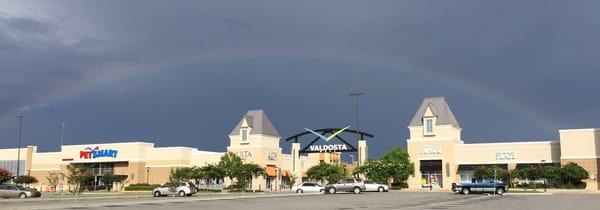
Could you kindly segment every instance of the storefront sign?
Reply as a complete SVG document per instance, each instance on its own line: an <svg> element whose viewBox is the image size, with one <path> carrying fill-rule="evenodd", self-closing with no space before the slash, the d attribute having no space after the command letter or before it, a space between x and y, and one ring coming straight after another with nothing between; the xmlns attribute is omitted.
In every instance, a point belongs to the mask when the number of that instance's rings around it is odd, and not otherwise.
<svg viewBox="0 0 600 210"><path fill-rule="evenodd" d="M309 147L309 151L314 152L316 151L321 152L338 152L347 151L348 149L347 145L345 144L332 144L328 145L310 145Z"/></svg>
<svg viewBox="0 0 600 210"><path fill-rule="evenodd" d="M496 160L512 160L516 159L516 157L515 152L496 152Z"/></svg>
<svg viewBox="0 0 600 210"><path fill-rule="evenodd" d="M116 158L118 154L118 150L108 149L101 149L97 146L94 148L88 147L81 151L80 152L80 158L85 159L94 159L98 158L107 157Z"/></svg>
<svg viewBox="0 0 600 210"><path fill-rule="evenodd" d="M424 145L421 149L421 154L439 154L441 153L441 149L439 145Z"/></svg>
<svg viewBox="0 0 600 210"><path fill-rule="evenodd" d="M252 153L249 151L238 151L237 154L240 158L244 159L248 159L253 157Z"/></svg>
<svg viewBox="0 0 600 210"><path fill-rule="evenodd" d="M347 151L349 147L345 144L327 144L325 145L310 145L307 149L311 152L338 152ZM313 134L317 136L321 139L327 142L329 142L338 135L351 127L347 126L333 133L329 136L325 136L321 134L310 129L306 128L304 129L306 130Z"/></svg>

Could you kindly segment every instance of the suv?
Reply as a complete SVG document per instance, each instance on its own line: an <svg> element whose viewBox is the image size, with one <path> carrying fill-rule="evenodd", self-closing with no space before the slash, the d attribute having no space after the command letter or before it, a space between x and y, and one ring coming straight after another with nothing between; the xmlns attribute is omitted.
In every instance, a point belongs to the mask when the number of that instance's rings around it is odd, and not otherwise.
<svg viewBox="0 0 600 210"><path fill-rule="evenodd" d="M181 197L187 196L191 196L197 192L196 186L191 182L182 182L175 188L173 188L173 185L166 184L156 188L153 191L153 196L156 197L164 196L169 195L173 195L175 194Z"/></svg>
<svg viewBox="0 0 600 210"><path fill-rule="evenodd" d="M505 183L499 182L489 181L491 182L479 182L465 183L457 184L453 183L452 191L467 195L473 192L489 193L493 193L498 195L502 195L507 191L507 187Z"/></svg>
<svg viewBox="0 0 600 210"><path fill-rule="evenodd" d="M334 194L338 192L353 192L354 194L358 194L366 190L363 180L359 179L345 179L343 180L342 180L336 184L330 184L326 185L325 189L325 193Z"/></svg>
<svg viewBox="0 0 600 210"><path fill-rule="evenodd" d="M19 185L0 185L0 197L8 198L13 197L23 198L34 197L39 197L42 195L39 191L21 186Z"/></svg>

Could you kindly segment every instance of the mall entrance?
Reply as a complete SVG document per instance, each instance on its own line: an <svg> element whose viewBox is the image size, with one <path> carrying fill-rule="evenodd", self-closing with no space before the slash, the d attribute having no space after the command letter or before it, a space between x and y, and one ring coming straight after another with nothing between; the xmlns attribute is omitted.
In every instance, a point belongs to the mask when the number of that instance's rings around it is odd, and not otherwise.
<svg viewBox="0 0 600 210"><path fill-rule="evenodd" d="M443 188L443 183L442 164L442 160L421 160L420 163L421 180L421 184L422 188L431 189L438 189Z"/></svg>
<svg viewBox="0 0 600 210"><path fill-rule="evenodd" d="M111 189L113 183L106 183L102 182L102 177L106 174L115 174L115 167L128 167L128 162L97 162L95 163L75 163L71 164L83 169L83 173L87 178L84 188L88 191L94 191Z"/></svg>

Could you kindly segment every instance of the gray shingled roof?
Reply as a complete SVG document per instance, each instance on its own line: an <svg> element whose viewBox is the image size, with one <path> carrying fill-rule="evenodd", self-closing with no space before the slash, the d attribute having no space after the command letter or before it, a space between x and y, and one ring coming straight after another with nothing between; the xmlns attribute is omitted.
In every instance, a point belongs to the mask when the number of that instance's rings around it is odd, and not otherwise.
<svg viewBox="0 0 600 210"><path fill-rule="evenodd" d="M437 116L436 125L446 125L450 124L457 128L461 128L459 124L452 112L444 97L430 97L424 99L421 105L412 119L409 126L423 126L423 117L427 109L427 107L431 107L431 109L434 115Z"/></svg>
<svg viewBox="0 0 600 210"><path fill-rule="evenodd" d="M240 131L241 125L244 119L247 120L248 124L252 129L250 134L260 134L273 136L280 137L279 133L275 128L272 123L263 110L249 110L243 117L229 135L240 135Z"/></svg>

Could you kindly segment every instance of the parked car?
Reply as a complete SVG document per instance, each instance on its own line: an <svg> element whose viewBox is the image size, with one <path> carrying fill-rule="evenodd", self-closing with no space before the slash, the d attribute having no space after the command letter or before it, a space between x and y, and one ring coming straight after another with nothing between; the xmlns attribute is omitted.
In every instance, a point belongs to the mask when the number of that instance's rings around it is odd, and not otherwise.
<svg viewBox="0 0 600 210"><path fill-rule="evenodd" d="M494 193L499 195L503 195L507 190L507 187L505 183L499 182L489 181L491 182L479 182L465 183L457 184L453 183L452 191L467 195L473 192L488 193Z"/></svg>
<svg viewBox="0 0 600 210"><path fill-rule="evenodd" d="M13 197L17 198L41 197L41 193L38 191L34 189L28 188L18 185L0 185L0 197L9 198Z"/></svg>
<svg viewBox="0 0 600 210"><path fill-rule="evenodd" d="M308 193L323 192L325 188L316 183L311 183L305 182L293 187L292 186L292 191L298 193Z"/></svg>
<svg viewBox="0 0 600 210"><path fill-rule="evenodd" d="M364 183L365 187L365 191L370 192L388 192L389 188L387 185L379 184L373 181L369 180L365 180Z"/></svg>
<svg viewBox="0 0 600 210"><path fill-rule="evenodd" d="M153 188L153 193L154 197L158 197L170 195L177 195L181 197L187 196L191 196L197 192L197 189L195 185L191 182L181 182L177 187L173 188L173 185L166 184L161 186L154 189Z"/></svg>
<svg viewBox="0 0 600 210"><path fill-rule="evenodd" d="M353 192L354 194L358 194L366 190L364 182L360 179L345 179L335 184L330 184L326 185L325 189L325 193L334 194L338 192Z"/></svg>

